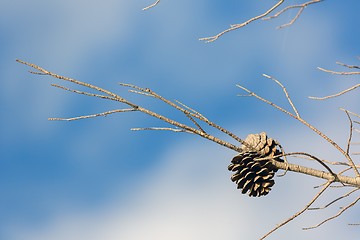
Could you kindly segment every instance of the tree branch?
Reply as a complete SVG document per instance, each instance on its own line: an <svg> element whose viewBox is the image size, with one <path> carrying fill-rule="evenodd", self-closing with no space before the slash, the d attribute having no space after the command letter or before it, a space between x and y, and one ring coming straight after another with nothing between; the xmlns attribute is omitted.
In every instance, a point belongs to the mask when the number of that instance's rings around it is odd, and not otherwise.
<svg viewBox="0 0 360 240"><path fill-rule="evenodd" d="M298 212L294 214L294 215L277 225L262 237L259 239L262 240L264 239L274 232L280 228L296 218L306 211L321 195L331 184L333 182L329 180L324 186L313 198L309 203L305 205L305 207Z"/></svg>
<svg viewBox="0 0 360 240"><path fill-rule="evenodd" d="M157 0L156 2L142 9L143 10L147 10L151 8L156 6L160 1L161 0Z"/></svg>
<svg viewBox="0 0 360 240"><path fill-rule="evenodd" d="M285 0L280 0L272 7L262 14L261 14L246 21L240 24L233 24L229 26L231 27L213 36L209 37L202 38L198 39L201 41L205 41L207 43L212 42L216 40L223 35L228 32L241 28L254 21L264 17L271 13L273 11L281 5L284 1Z"/></svg>
<svg viewBox="0 0 360 240"><path fill-rule="evenodd" d="M345 150L344 150L334 141L322 132L313 126L302 118L298 116L293 114L281 107L268 100L263 98L255 93L244 87L240 85L236 86L240 88L249 94L249 95L254 97L268 104L284 113L297 120L303 124L323 138L337 149L348 161L350 165L354 170L356 176L360 178L360 174L349 154L347 154Z"/></svg>
<svg viewBox="0 0 360 240"><path fill-rule="evenodd" d="M272 16L268 16L270 17L263 18L263 20L267 20L279 17L282 14L290 9L299 8L299 9L297 13L293 19L289 22L278 27L276 28L278 29L286 27L292 25L300 16L305 8L309 5L323 1L324 0L313 0L302 4L289 6L283 9Z"/></svg>

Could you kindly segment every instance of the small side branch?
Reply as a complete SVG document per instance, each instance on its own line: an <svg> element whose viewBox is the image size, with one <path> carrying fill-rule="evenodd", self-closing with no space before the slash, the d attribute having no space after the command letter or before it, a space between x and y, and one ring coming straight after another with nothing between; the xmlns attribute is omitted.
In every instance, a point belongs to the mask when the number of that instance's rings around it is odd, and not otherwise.
<svg viewBox="0 0 360 240"><path fill-rule="evenodd" d="M309 5L323 1L324 0L314 0L302 4L289 6L283 9L272 16L271 16L264 18L263 19L263 20L267 20L279 17L280 15L289 10L292 9L298 8L299 9L297 13L293 19L289 22L278 27L277 27L278 29L286 27L292 25L300 16L305 8Z"/></svg>
<svg viewBox="0 0 360 240"><path fill-rule="evenodd" d="M71 121L85 119L89 118L93 118L101 116L105 116L116 113L123 112L137 111L136 109L132 108L130 109L118 109L104 112L90 115L85 115L76 117L68 118L48 118L48 120L53 121Z"/></svg>
<svg viewBox="0 0 360 240"><path fill-rule="evenodd" d="M349 122L349 128L350 128L348 140L347 144L346 153L349 154L351 141L352 140L353 128L353 123L351 118L347 110L343 109L340 110L346 111L345 112L348 118Z"/></svg>
<svg viewBox="0 0 360 240"><path fill-rule="evenodd" d="M223 31L216 35L209 37L201 38L198 40L203 41L204 41L207 43L212 42L216 40L224 34L229 32L243 27L252 22L262 18L268 15L269 14L281 5L284 1L285 0L280 0L272 7L262 14L261 14L246 21L240 24L233 24L227 29Z"/></svg>
<svg viewBox="0 0 360 240"><path fill-rule="evenodd" d="M272 229L262 237L259 239L262 240L264 239L274 232L280 228L296 218L306 211L322 194L327 188L331 185L332 181L328 181L324 186L313 198L309 203L305 205L305 207L298 212L296 213L292 216L279 224Z"/></svg>
<svg viewBox="0 0 360 240"><path fill-rule="evenodd" d="M274 81L282 88L287 99L290 105L298 118L300 118L300 116L298 112L289 95L286 89L281 82L274 78L268 75L264 74L263 75L263 76Z"/></svg>
<svg viewBox="0 0 360 240"><path fill-rule="evenodd" d="M345 153L347 152L341 148L337 143L322 132L300 117L291 113L283 108L268 100L263 98L255 93L244 87L240 85L237 85L237 87L241 88L251 96L252 96L268 104L293 118L297 120L306 126L328 142L336 148L348 161L350 165L353 169L357 177L360 177L360 174L349 154Z"/></svg>
<svg viewBox="0 0 360 240"><path fill-rule="evenodd" d="M319 97L309 96L310 99L317 100L323 100L331 98L337 97L353 90L359 87L360 87L360 84L357 84L353 86L338 93L331 95L330 95L323 97Z"/></svg>
<svg viewBox="0 0 360 240"><path fill-rule="evenodd" d="M159 127L146 127L144 128L131 128L132 131L136 131L151 130L160 130L167 131L180 132L193 133L182 129L175 128Z"/></svg>
<svg viewBox="0 0 360 240"><path fill-rule="evenodd" d="M338 217L347 210L356 204L360 199L360 197L357 198L351 203L345 207L341 209L338 213L331 217L326 219L323 221L316 225L304 228L303 229L303 230L307 230L316 228L329 221Z"/></svg>
<svg viewBox="0 0 360 240"><path fill-rule="evenodd" d="M325 69L320 67L316 67L320 70L324 72L333 74L338 75L359 75L360 73L360 71L347 72L345 71L339 72L341 71L336 71ZM356 66L352 66L352 68L358 67ZM343 66L345 66L344 64Z"/></svg>
<svg viewBox="0 0 360 240"><path fill-rule="evenodd" d="M324 209L339 201L340 200L345 198L349 196L356 191L360 190L358 189L360 188L356 188L347 193L339 197L322 207L316 207L307 209L310 210L317 210Z"/></svg>
<svg viewBox="0 0 360 240"><path fill-rule="evenodd" d="M161 0L157 0L156 2L142 9L143 10L147 10L151 8L156 6L160 1Z"/></svg>

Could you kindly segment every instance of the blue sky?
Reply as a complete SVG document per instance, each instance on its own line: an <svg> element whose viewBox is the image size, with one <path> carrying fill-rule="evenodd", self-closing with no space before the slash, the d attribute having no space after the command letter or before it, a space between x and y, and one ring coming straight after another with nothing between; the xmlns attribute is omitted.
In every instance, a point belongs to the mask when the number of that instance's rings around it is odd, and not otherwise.
<svg viewBox="0 0 360 240"><path fill-rule="evenodd" d="M307 7L294 26L279 30L275 28L291 19L296 12L290 12L275 20L255 22L242 29L227 34L215 42L206 44L197 39L215 34L232 24L244 21L266 10L274 1L176 1L162 1L157 7L145 12L140 10L152 1L86 1L0 0L0 19L0 86L1 116L0 133L0 238L12 240L73 239L237 239L257 239L268 230L303 207L316 192L312 187L323 182L317 179L290 173L282 178L277 178L272 192L265 198L255 199L242 195L231 181L227 166L234 152L195 136L169 132L133 132L128 129L135 127L167 126L140 113L123 113L106 117L69 122L48 122L47 117L69 117L96 113L122 107L116 103L80 96L51 87L49 83L61 83L57 80L28 74L27 67L14 62L17 58L34 63L56 73L101 86L171 117L178 118L179 114L157 102L127 93L118 83L124 82L150 88L170 99L176 99L196 109L215 122L243 138L248 134L264 131L281 142L286 151L305 151L334 161L341 157L331 146L309 130L269 106L250 98L236 96L243 92L234 85L241 84L283 106L288 107L281 90L272 82L262 77L263 73L276 77L285 85L303 117L345 147L348 131L347 117L337 108L344 107L359 113L359 96L354 92L340 98L319 102L308 99L310 95L321 96L337 92L359 82L355 77L341 77L320 72L316 66L342 71L335 61L358 65L360 35L357 31L359 22L358 11L360 5L359 1L327 1ZM355 206L352 212L314 231L302 231L301 228L316 223L339 210L335 208L325 211L306 214L269 238L316 239L354 238L359 235L359 229L345 224L360 221L354 213L359 210ZM332 200L338 193L332 189L319 204ZM309 164L303 160L297 160L299 164Z"/></svg>

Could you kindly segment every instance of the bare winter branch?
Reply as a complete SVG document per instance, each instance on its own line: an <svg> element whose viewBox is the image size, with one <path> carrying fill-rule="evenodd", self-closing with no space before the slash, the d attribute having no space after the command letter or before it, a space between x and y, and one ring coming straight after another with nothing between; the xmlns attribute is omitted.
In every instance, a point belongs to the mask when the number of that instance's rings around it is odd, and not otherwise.
<svg viewBox="0 0 360 240"><path fill-rule="evenodd" d="M131 107L137 111L142 112L146 114L159 119L164 122L184 130L186 132L190 132L198 135L209 140L233 150L239 152L241 151L240 147L230 143L222 140L214 136L179 122L147 109L137 105L118 95L112 92L94 85L56 74L42 68L34 64L30 63L20 60L15 60L18 62L28 66L38 71L43 75L47 75L55 78L73 83L91 89L104 93L108 95L115 101L120 102ZM189 113L193 117L197 118L201 121L205 122L210 126L226 134L239 141L240 143L244 141L231 132L212 122L207 119L185 110L174 103L166 99L149 89L145 88L138 87L134 85L128 84L120 84L123 86L133 88L139 91L147 93L156 98L157 98L175 108L184 113ZM70 91L81 94L84 94L84 92L72 90ZM84 95L92 96L88 94Z"/></svg>
<svg viewBox="0 0 360 240"><path fill-rule="evenodd" d="M300 116L298 112L289 95L286 89L281 82L274 78L268 75L264 74L263 75L263 76L270 79L274 81L282 88L287 99L292 108L296 115L296 116L300 118Z"/></svg>
<svg viewBox="0 0 360 240"><path fill-rule="evenodd" d="M259 239L262 240L264 239L274 232L280 228L296 218L306 211L322 194L327 188L331 185L332 181L328 181L324 186L313 198L309 203L305 205L305 207L298 212L296 213L292 216L279 224L278 224L272 229L262 237Z"/></svg>
<svg viewBox="0 0 360 240"><path fill-rule="evenodd" d="M180 132L193 133L182 129L174 128L157 127L147 127L145 128L131 128L132 131L136 131L151 130L163 130L167 131Z"/></svg>
<svg viewBox="0 0 360 240"><path fill-rule="evenodd" d="M246 21L240 24L233 24L229 26L231 27L223 31L216 35L209 37L201 38L198 40L203 41L204 41L208 43L216 40L220 37L226 33L243 27L252 22L262 18L268 15L269 14L281 5L284 1L285 0L280 0L272 7L262 14L261 14Z"/></svg>
<svg viewBox="0 0 360 240"><path fill-rule="evenodd" d="M90 115L85 115L76 117L68 118L48 118L48 120L55 121L71 121L84 119L88 118L92 118L101 116L105 116L116 113L124 112L137 111L136 109L132 108L130 109L118 109L104 112Z"/></svg>
<svg viewBox="0 0 360 240"><path fill-rule="evenodd" d="M329 73L339 75L359 75L360 73L359 71L347 72L344 71L342 72L330 70L319 67L318 68L319 70ZM352 68L355 68L355 66L352 66Z"/></svg>
<svg viewBox="0 0 360 240"><path fill-rule="evenodd" d="M147 10L151 8L156 6L160 1L161 0L157 0L157 1L150 5L142 9L143 10Z"/></svg>
<svg viewBox="0 0 360 240"><path fill-rule="evenodd" d="M289 22L278 27L276 28L283 28L292 25L300 16L305 8L309 5L323 1L324 0L314 0L301 4L289 6L283 9L272 16L266 17L262 19L264 20L268 20L270 19L279 17L280 15L289 10L292 9L298 8L299 9L297 13L293 19Z"/></svg>
<svg viewBox="0 0 360 240"><path fill-rule="evenodd" d="M323 97L319 97L309 96L310 99L317 100L323 100L331 98L337 97L353 90L359 87L360 87L360 84L357 84L353 86L338 93L331 95L330 95Z"/></svg>
<svg viewBox="0 0 360 240"><path fill-rule="evenodd" d="M356 204L360 199L360 197L357 198L351 203L345 207L341 209L338 213L331 217L326 219L323 221L316 225L304 228L303 229L303 230L307 230L316 228L329 221L338 217L347 210Z"/></svg>
<svg viewBox="0 0 360 240"><path fill-rule="evenodd" d="M26 65L36 70L36 74L50 76L54 78L72 83L100 93L94 93L71 89L53 83L52 86L74 93L118 102L127 105L129 108L118 109L96 114L82 116L69 118L52 118L49 120L57 120L70 121L109 115L114 113L135 111L144 113L171 125L173 127L154 127L134 128L130 129L134 131L149 130L161 130L166 131L191 133L214 142L237 152L241 152L242 148L238 144L240 143L247 146L255 151L254 147L231 132L211 121L200 113L192 108L178 101L171 101L148 88L144 88L130 84L120 83L121 86L129 88L129 92L141 95L141 96L154 98L164 103L185 115L194 127L190 126L157 113L132 102L115 93L97 86L53 73L34 64L18 60L18 62ZM304 208L268 232L262 239L294 219L300 215L308 209L332 183L338 182L344 185L360 188L360 178L343 175L346 170L336 174L326 163L335 163L325 160L323 160L310 154L301 152L288 153L286 154L282 150L283 154L277 157L293 156L304 156L316 161L324 167L326 171L311 168L286 162L276 161L273 155L269 160L276 168L299 173L327 180L327 182L322 189ZM339 147L339 145L317 129L301 118L286 89L281 82L265 74L264 76L276 82L282 89L292 109L295 113L294 114L277 105L270 101L263 98L246 88L239 85L238 86L250 95L274 107L299 121L315 132L330 143L344 155L349 163L338 164L346 167L350 166L359 177L357 166L355 166L348 154L349 151L345 151ZM207 125L213 130L217 130L235 140L237 144L236 145L223 140L207 132L202 125ZM353 113L347 111L348 116Z"/></svg>
<svg viewBox="0 0 360 240"><path fill-rule="evenodd" d="M334 141L322 132L313 126L302 118L295 115L291 113L283 108L268 100L263 98L255 93L240 85L236 85L242 89L250 95L266 103L279 110L302 123L303 124L323 138L336 148L340 153L344 155L344 156L348 161L350 165L354 170L354 171L359 178L360 174L349 154L347 154L345 150L344 150Z"/></svg>
<svg viewBox="0 0 360 240"><path fill-rule="evenodd" d="M325 205L321 207L318 207L310 208L307 210L317 210L324 209L337 202L340 200L345 198L349 196L353 193L359 190L359 188L354 188L356 189L353 189L349 192L339 197Z"/></svg>

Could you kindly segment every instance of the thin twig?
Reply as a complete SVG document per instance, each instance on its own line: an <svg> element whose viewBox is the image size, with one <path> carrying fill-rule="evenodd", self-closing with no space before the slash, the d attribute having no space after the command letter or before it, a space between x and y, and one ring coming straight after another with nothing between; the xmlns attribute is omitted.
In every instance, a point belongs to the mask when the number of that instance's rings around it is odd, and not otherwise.
<svg viewBox="0 0 360 240"><path fill-rule="evenodd" d="M316 67L320 70L328 73L339 75L356 75L360 74L360 72L359 71L351 72L341 72L337 71L329 70L319 67Z"/></svg>
<svg viewBox="0 0 360 240"><path fill-rule="evenodd" d="M276 82L283 90L288 101L295 113L298 118L300 118L300 116L298 112L289 95L286 88L285 88L281 82L274 78L268 75L264 74L263 75L263 76Z"/></svg>
<svg viewBox="0 0 360 240"><path fill-rule="evenodd" d="M147 10L151 8L156 6L160 1L161 0L157 0L156 2L142 9L143 10Z"/></svg>
<svg viewBox="0 0 360 240"><path fill-rule="evenodd" d="M337 97L344 94L357 88L360 87L360 84L357 84L353 86L338 93L331 95L330 95L323 97L317 97L309 96L308 98L316 100L323 100L331 98Z"/></svg>
<svg viewBox="0 0 360 240"><path fill-rule="evenodd" d="M181 129L174 128L160 127L146 127L144 128L131 128L130 130L134 131L151 130L163 130L167 131L180 132L192 133L192 132Z"/></svg>
<svg viewBox="0 0 360 240"><path fill-rule="evenodd" d="M174 101L176 102L184 107L190 111L194 113L204 119L207 120L207 118L205 117L200 113L192 108L191 108L188 106L177 100Z"/></svg>
<svg viewBox="0 0 360 240"><path fill-rule="evenodd" d="M300 16L303 11L308 5L320 2L324 0L314 0L302 4L296 5L292 5L285 8L278 12L272 16L266 17L261 20L268 20L270 19L279 17L281 14L291 9L298 8L299 8L299 10L295 16L291 21L276 28L278 29L286 27L292 25Z"/></svg>
<svg viewBox="0 0 360 240"><path fill-rule="evenodd" d="M75 93L88 96L102 98L102 99L106 99L116 101L116 99L112 97L98 94L95 94L87 92L71 89L57 84L51 84L51 86L58 88Z"/></svg>
<svg viewBox="0 0 360 240"><path fill-rule="evenodd" d="M346 110L348 113L360 118L360 115L355 113L348 110ZM340 110L344 110L346 109L340 108ZM356 122L355 120L354 122Z"/></svg>
<svg viewBox="0 0 360 240"><path fill-rule="evenodd" d="M336 62L336 64L349 68L354 69L360 69L360 66L354 65L350 65L339 62Z"/></svg>
<svg viewBox="0 0 360 240"><path fill-rule="evenodd" d="M356 191L360 190L358 189L360 188L356 188L347 193L339 197L327 204L321 207L308 208L308 210L317 210L324 209L335 203L340 200L349 196Z"/></svg>
<svg viewBox="0 0 360 240"><path fill-rule="evenodd" d="M198 39L201 41L205 41L207 43L212 42L216 40L220 37L226 33L240 28L245 26L250 23L254 21L264 17L271 13L273 11L278 7L284 2L284 0L280 0L272 7L262 14L261 14L246 21L240 24L233 24L229 26L231 27L221 32L216 35L209 37L202 38Z"/></svg>
<svg viewBox="0 0 360 240"><path fill-rule="evenodd" d="M348 140L347 144L346 153L349 154L350 148L350 144L352 139L353 127L353 123L351 118L347 110L346 110L342 108L340 109L344 111L345 111L346 114L348 118L349 122L349 128L350 128Z"/></svg>
<svg viewBox="0 0 360 240"><path fill-rule="evenodd" d="M304 228L303 229L303 230L307 230L316 228L329 221L333 219L338 217L348 209L356 204L360 199L360 197L357 198L351 203L345 207L341 209L338 213L329 218L328 218L316 225Z"/></svg>
<svg viewBox="0 0 360 240"><path fill-rule="evenodd" d="M305 205L305 207L298 212L294 214L294 215L277 225L262 237L259 239L262 240L264 239L274 232L289 222L293 220L300 215L306 211L320 196L327 188L331 185L332 181L328 181L326 185L317 193L309 203Z"/></svg>
<svg viewBox="0 0 360 240"><path fill-rule="evenodd" d="M48 118L48 120L53 121L71 121L84 119L97 117L101 116L105 116L116 113L123 112L137 111L136 109L132 108L130 109L118 109L104 112L95 114L79 116L78 117L66 118Z"/></svg>

